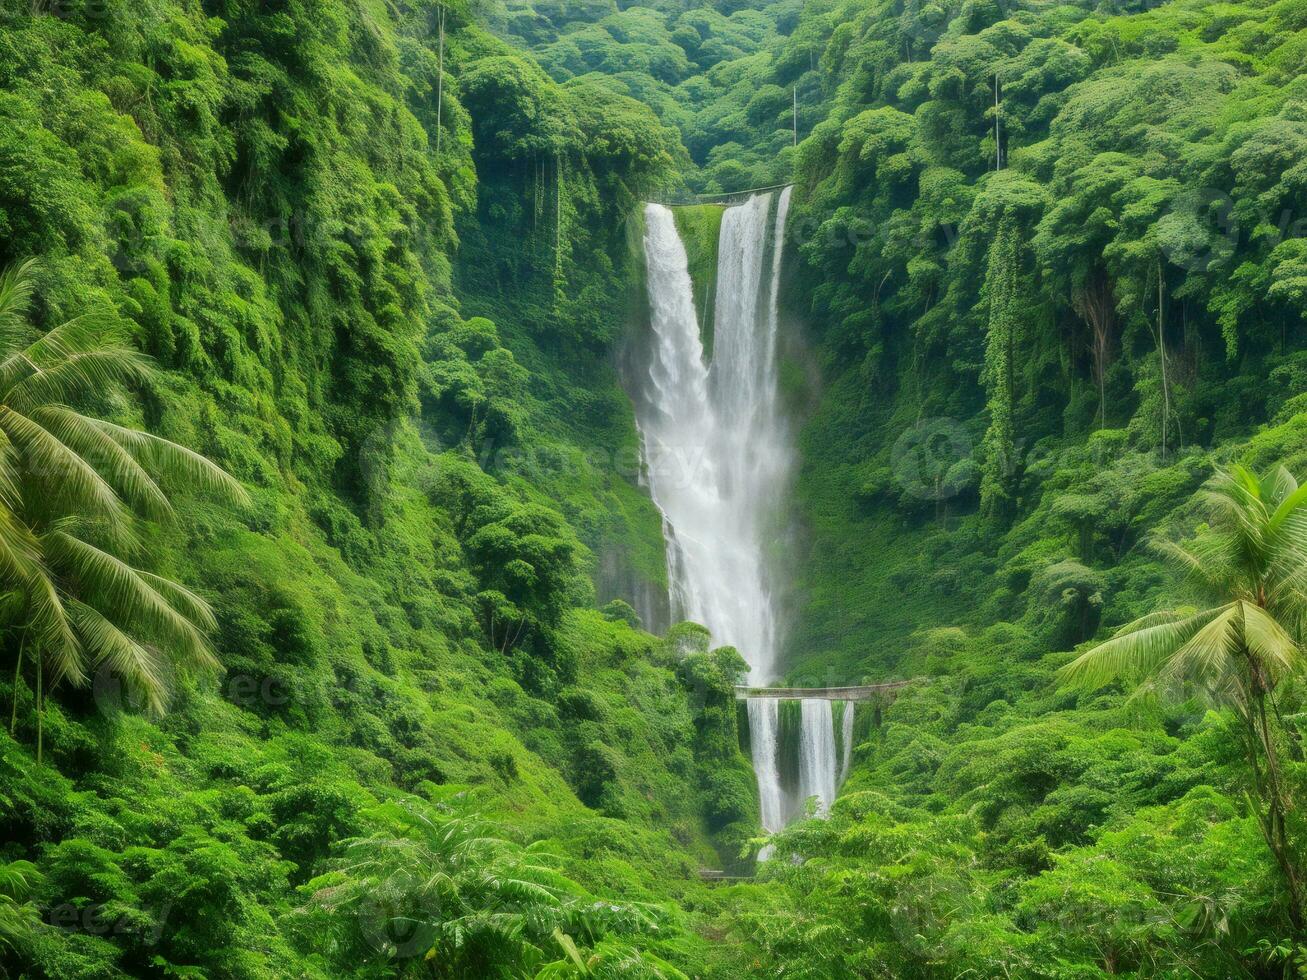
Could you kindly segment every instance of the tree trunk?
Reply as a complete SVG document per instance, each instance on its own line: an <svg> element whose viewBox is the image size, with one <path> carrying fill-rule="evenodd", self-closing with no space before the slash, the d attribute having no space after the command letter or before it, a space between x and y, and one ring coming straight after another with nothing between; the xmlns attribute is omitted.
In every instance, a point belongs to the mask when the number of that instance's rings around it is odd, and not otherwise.
<svg viewBox="0 0 1307 980"><path fill-rule="evenodd" d="M1105 428L1105 375L1111 350L1114 321L1114 309L1110 284L1104 274L1100 270L1085 285L1073 294L1072 305L1080 317L1090 328L1090 346L1094 377L1100 398L1098 417L1099 429Z"/></svg>
<svg viewBox="0 0 1307 980"><path fill-rule="evenodd" d="M1266 824L1267 840L1283 873L1290 892L1290 917L1295 929L1301 931L1303 924L1303 902L1302 885L1287 834L1286 823L1289 806L1283 788L1277 753L1265 710L1265 694L1259 693L1257 703L1260 734L1267 761L1268 814Z"/></svg>
<svg viewBox="0 0 1307 980"><path fill-rule="evenodd" d="M556 181L555 223L554 263L554 287L557 294L563 274L563 263L561 247L563 224L563 209L564 169L560 153L556 153L555 158Z"/></svg>
<svg viewBox="0 0 1307 980"><path fill-rule="evenodd" d="M43 659L39 654L36 660L37 672L36 704L37 722L37 762L40 766L43 761L43 721L44 703L43 680Z"/></svg>
<svg viewBox="0 0 1307 980"><path fill-rule="evenodd" d="M996 171L1001 171L1002 167L1000 108L999 79L996 72L994 79L994 103L995 117L994 128L996 163Z"/></svg>
<svg viewBox="0 0 1307 980"><path fill-rule="evenodd" d="M24 632L21 641L15 667L12 694L12 704L10 728L10 736L15 735L18 706L18 688L21 678L21 669L25 647L26 633Z"/></svg>
<svg viewBox="0 0 1307 980"><path fill-rule="evenodd" d="M1265 839L1281 871L1289 891L1291 923L1297 933L1303 929L1303 885L1287 833L1286 820L1291 805L1284 791L1278 755L1265 706L1268 689L1261 666L1246 648L1244 652L1249 672L1249 691L1251 702L1247 707L1245 717L1254 756L1258 746L1265 759L1264 780L1254 760L1254 772L1257 787L1266 812L1257 814Z"/></svg>
<svg viewBox="0 0 1307 980"><path fill-rule="evenodd" d="M1157 262L1158 284L1158 342L1163 402L1161 437L1161 452L1163 463L1166 458L1168 429L1170 409L1169 390L1167 375L1167 359L1164 335L1164 280L1160 258Z"/></svg>

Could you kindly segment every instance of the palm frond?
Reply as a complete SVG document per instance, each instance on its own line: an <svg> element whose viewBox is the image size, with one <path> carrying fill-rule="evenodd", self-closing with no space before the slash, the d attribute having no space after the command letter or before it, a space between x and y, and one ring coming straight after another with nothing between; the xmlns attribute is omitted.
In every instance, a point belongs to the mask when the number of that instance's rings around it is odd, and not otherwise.
<svg viewBox="0 0 1307 980"><path fill-rule="evenodd" d="M1133 621L1116 628L1113 632L1114 637L1136 632L1145 628L1168 623L1174 623L1194 615L1198 610L1192 607L1182 607L1177 609L1159 610L1145 615Z"/></svg>
<svg viewBox="0 0 1307 980"><path fill-rule="evenodd" d="M1270 520L1270 512L1263 496L1260 482L1251 471L1238 464L1216 474L1209 483L1204 496L1240 540L1244 557L1258 553L1264 544L1264 536Z"/></svg>
<svg viewBox="0 0 1307 980"><path fill-rule="evenodd" d="M1272 588L1280 588L1307 579L1307 505L1307 487L1302 487L1285 496L1268 521L1267 540L1268 555L1266 565L1267 578Z"/></svg>
<svg viewBox="0 0 1307 980"><path fill-rule="evenodd" d="M11 350L0 362L0 395L7 396L9 391L23 379L46 370L75 355L90 352L107 347L117 347L120 333L116 312L106 309L97 309L71 319L47 331L22 349Z"/></svg>
<svg viewBox="0 0 1307 980"><path fill-rule="evenodd" d="M85 682L87 660L109 664L146 696L152 710L162 710L174 657L186 664L208 667L217 664L205 636L217 626L212 610L202 598L168 579L133 568L120 556L138 547L133 514L159 519L171 513L164 480L243 503L245 490L218 467L176 443L82 415L68 403L112 390L118 383L148 377L153 369L150 360L125 342L122 319L111 306L100 306L40 333L26 317L34 287L32 262L0 272L0 585L21 595L28 629L55 681Z"/></svg>
<svg viewBox="0 0 1307 980"><path fill-rule="evenodd" d="M21 901L29 897L35 885L43 877L37 866L26 860L16 860L0 866L0 894Z"/></svg>
<svg viewBox="0 0 1307 980"><path fill-rule="evenodd" d="M1225 609L1198 612L1169 622L1160 622L1119 634L1081 655L1059 670L1059 679L1062 684L1084 690L1094 690L1120 678L1148 676Z"/></svg>
<svg viewBox="0 0 1307 980"><path fill-rule="evenodd" d="M41 425L70 449L92 464L109 481L120 496L145 516L162 519L173 512L166 496L152 477L128 451L92 420L63 405L42 405L31 413L32 420Z"/></svg>
<svg viewBox="0 0 1307 980"><path fill-rule="evenodd" d="M6 580L15 587L27 586L30 576L44 572L40 542L27 526L10 509L0 507L0 579Z"/></svg>
<svg viewBox="0 0 1307 980"><path fill-rule="evenodd" d="M178 444L154 435L100 420L93 420L94 424L102 429L152 473L166 481L171 480L184 483L190 488L241 505L248 504L249 498L243 486L221 468L203 456Z"/></svg>
<svg viewBox="0 0 1307 980"><path fill-rule="evenodd" d="M1301 570L1292 577L1279 580L1267 591L1265 607L1270 615L1293 637L1307 636L1307 568Z"/></svg>
<svg viewBox="0 0 1307 980"><path fill-rule="evenodd" d="M63 531L53 531L45 536L47 560L53 565L68 571L77 583L79 599L121 626L130 623L132 631L142 631L164 644L180 650L191 664L204 668L217 666L202 629L176 608L137 570L119 559Z"/></svg>
<svg viewBox="0 0 1307 980"><path fill-rule="evenodd" d="M0 947L15 948L30 940L40 927L40 915L37 906L30 900L35 886L44 879L38 868L28 861L18 860L0 866Z"/></svg>
<svg viewBox="0 0 1307 980"><path fill-rule="evenodd" d="M1220 684L1230 668L1231 659L1238 653L1240 638L1239 631L1241 603L1235 602L1223 608L1190 638L1168 656L1158 669L1159 680L1165 685L1178 685L1191 681L1207 684Z"/></svg>
<svg viewBox="0 0 1307 980"><path fill-rule="evenodd" d="M1271 676L1277 681L1301 669L1303 662L1302 649L1287 631L1265 610L1253 603L1240 602L1243 620L1243 638L1248 650Z"/></svg>
<svg viewBox="0 0 1307 980"><path fill-rule="evenodd" d="M1230 539L1210 534L1206 539L1191 547L1157 536L1148 539L1148 548L1202 588L1220 590L1228 574L1228 569L1233 559Z"/></svg>
<svg viewBox="0 0 1307 980"><path fill-rule="evenodd" d="M127 516L126 508L113 488L94 467L50 432L29 418L0 404L0 427L22 456L22 468L25 476L35 482L33 488L40 508L89 512L113 520L124 520Z"/></svg>
<svg viewBox="0 0 1307 980"><path fill-rule="evenodd" d="M1307 507L1303 507L1307 499L1307 485L1296 490L1282 501L1269 518L1269 526L1274 532L1287 527L1289 531L1298 535L1303 533L1303 522L1307 520Z"/></svg>
<svg viewBox="0 0 1307 980"><path fill-rule="evenodd" d="M55 680L67 679L80 684L85 678L82 668L80 645L53 577L44 560L40 542L22 522L8 508L0 508L0 580L23 595L31 633L54 669Z"/></svg>
<svg viewBox="0 0 1307 980"><path fill-rule="evenodd" d="M1280 506L1299 489L1298 481L1286 467L1279 465L1261 482L1267 494L1267 501L1273 512Z"/></svg>
<svg viewBox="0 0 1307 980"><path fill-rule="evenodd" d="M96 666L106 665L128 686L145 697L148 710L155 714L162 714L166 706L170 678L167 663L157 650L143 645L121 630L93 608L81 602L71 602L69 608L85 650Z"/></svg>
<svg viewBox="0 0 1307 980"><path fill-rule="evenodd" d="M29 603L33 613L32 629L43 657L50 666L52 686L66 680L78 687L87 681L81 646L63 600L52 579L44 574L30 579Z"/></svg>
<svg viewBox="0 0 1307 980"><path fill-rule="evenodd" d="M1217 473L1215 481L1219 487L1227 487L1237 492L1241 499L1250 501L1255 500L1260 501L1263 495L1261 482L1254 472L1246 466L1236 463Z"/></svg>
<svg viewBox="0 0 1307 980"><path fill-rule="evenodd" d="M30 259L0 271L0 357L4 357L21 345L25 336L30 332L26 316L35 288L34 273L37 265L36 260Z"/></svg>
<svg viewBox="0 0 1307 980"><path fill-rule="evenodd" d="M29 412L36 407L54 402L72 402L92 394L104 393L119 383L147 378L152 370L150 362L143 354L127 347L102 347L95 349L71 354L49 367L29 374L9 386L4 400L18 411Z"/></svg>
<svg viewBox="0 0 1307 980"><path fill-rule="evenodd" d="M1264 586L1267 590L1283 589L1290 590L1300 587L1307 582L1307 520L1304 520L1304 538L1300 541L1278 540L1270 556L1265 567Z"/></svg>
<svg viewBox="0 0 1307 980"><path fill-rule="evenodd" d="M154 588L180 613L207 633L215 630L218 625L217 620L209 603L201 597L175 581L138 569L137 574Z"/></svg>
<svg viewBox="0 0 1307 980"><path fill-rule="evenodd" d="M545 885L525 878L511 875L504 876L492 874L486 876L483 881L489 890L499 894L501 898L514 902L531 903L548 906L560 904L560 897L551 889Z"/></svg>
<svg viewBox="0 0 1307 980"><path fill-rule="evenodd" d="M22 502L21 478L16 464L19 457L19 453L3 430L0 430L0 506L11 511L20 510Z"/></svg>

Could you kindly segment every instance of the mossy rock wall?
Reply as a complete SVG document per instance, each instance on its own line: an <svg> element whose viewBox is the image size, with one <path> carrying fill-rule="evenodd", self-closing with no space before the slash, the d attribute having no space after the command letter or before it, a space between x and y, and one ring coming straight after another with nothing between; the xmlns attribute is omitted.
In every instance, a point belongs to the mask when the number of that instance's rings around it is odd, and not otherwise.
<svg viewBox="0 0 1307 980"><path fill-rule="evenodd" d="M722 218L726 208L720 205L691 205L674 208L675 224L686 250L689 271L693 286L695 307L699 317L701 334L706 358L712 356L719 237Z"/></svg>

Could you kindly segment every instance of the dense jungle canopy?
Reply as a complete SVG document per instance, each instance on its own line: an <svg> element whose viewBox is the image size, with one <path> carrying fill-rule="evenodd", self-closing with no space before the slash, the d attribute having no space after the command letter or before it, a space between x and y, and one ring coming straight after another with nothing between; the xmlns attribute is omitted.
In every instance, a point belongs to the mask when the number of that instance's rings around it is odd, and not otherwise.
<svg viewBox="0 0 1307 980"><path fill-rule="evenodd" d="M1307 977L1307 488L1307 206L1307 0L265 0L0 0L0 975L17 978L736 977ZM764 837L746 721L734 697L749 657L674 614L663 518L650 496L627 378L649 324L643 202L674 201L695 293L711 309L723 194L793 184L781 258L779 381L797 459L772 560L785 569L783 679L802 688L911 681L854 718L850 771L831 810Z"/></svg>

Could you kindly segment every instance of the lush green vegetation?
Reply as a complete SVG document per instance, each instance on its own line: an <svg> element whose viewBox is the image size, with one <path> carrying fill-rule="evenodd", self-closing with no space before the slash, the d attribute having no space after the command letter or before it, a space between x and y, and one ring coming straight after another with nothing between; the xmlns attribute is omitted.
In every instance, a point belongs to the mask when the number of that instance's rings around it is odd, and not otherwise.
<svg viewBox="0 0 1307 980"><path fill-rule="evenodd" d="M544 68L557 80L582 79L634 98L651 107L663 122L680 130L687 160L680 178L697 190L718 192L779 183L790 179L795 156L791 75L799 80L801 92L800 135L806 134L824 115L815 68L825 40L806 16L804 0L762 0L758 2L661 0L645 3L623 3L616 0L497 0L487 5L488 22L501 35L532 50ZM778 72L777 58L786 63Z"/></svg>
<svg viewBox="0 0 1307 980"><path fill-rule="evenodd" d="M16 976L340 976L428 970L589 975L612 964L703 961L702 941L667 904L715 854L718 795L695 762L701 738L674 644L637 631L629 605L608 602L625 582L663 581L658 515L636 486L633 425L607 356L627 317L633 253L625 221L636 202L670 173L679 143L639 104L578 84L562 86L481 29L458 3L395 12L316 3L262 8L116 4L47 10L7 4L0 22L0 265L14 269L3 286L7 670L0 798L4 969ZM448 831L459 901L436 907L403 886L411 866L387 868L390 905L347 908L348 888L372 888L355 850L393 839L445 854L416 834L437 824ZM525 906L519 948L488 941L482 927L513 933L495 877L539 887L553 927ZM423 911L446 959L389 949L391 920ZM235 508L195 493L226 479L190 451L203 453L245 485L249 505ZM73 623L62 647L53 635L51 587ZM589 910L601 895L627 912ZM428 806L423 825L397 817Z"/></svg>
<svg viewBox="0 0 1307 980"><path fill-rule="evenodd" d="M1264 761L1248 763L1240 701L1193 683L1173 703L1111 683L1083 694L1060 686L1058 672L1079 647L1152 613L1195 599L1149 542L1187 540L1202 530L1202 487L1216 469L1236 460L1259 472L1304 472L1301 297L1294 291L1302 242L1300 5L894 4L869 0L825 0L786 11L778 4L713 4L718 15L771 18L777 33L703 71L684 32L687 68L644 89L713 93L708 114L688 98L650 103L681 131L693 164L686 181L712 192L796 179L790 243L799 255L788 293L794 319L808 327L786 380L805 419L797 503L804 530L789 651L793 679L813 683L920 676L926 683L895 703L858 753L859 764L832 821L791 831L802 865L771 864L765 886L737 886L719 924L766 947L769 969L817 975L1285 975L1303 969L1293 890L1278 855L1291 854L1301 875L1306 830L1295 808L1280 829ZM565 21L537 2L537 35L516 29L555 74L579 70L557 56L569 40L595 55L584 67L632 86L613 66L624 43L666 49L645 6ZM1302 680L1276 683L1264 740L1282 761L1290 795L1302 795ZM729 169L695 142L709 118L734 121ZM669 36L699 5L651 3ZM788 99L797 89L800 147L786 149Z"/></svg>
<svg viewBox="0 0 1307 980"><path fill-rule="evenodd" d="M718 255L718 243L724 207L709 204L679 206L674 211L676 226L685 247L689 273L692 281L695 306L701 321L700 327L706 357L711 357L716 299L716 275Z"/></svg>
<svg viewBox="0 0 1307 980"><path fill-rule="evenodd" d="M884 0L443 1L404 6L293 0L266 5L0 0L0 370L0 704L0 970L16 977L663 976L1307 976L1302 920L1307 844L1302 592L1307 366L1304 344L1304 8L1301 1L907 5ZM855 769L830 819L792 825L755 881L704 886L699 866L751 872L758 808L731 689L743 662L690 623L648 634L666 614L661 522L640 484L637 439L612 352L642 319L639 201L796 181L789 237L787 384L801 427L790 673L797 682L920 679L856 729ZM678 209L701 310L709 310L720 207Z"/></svg>

